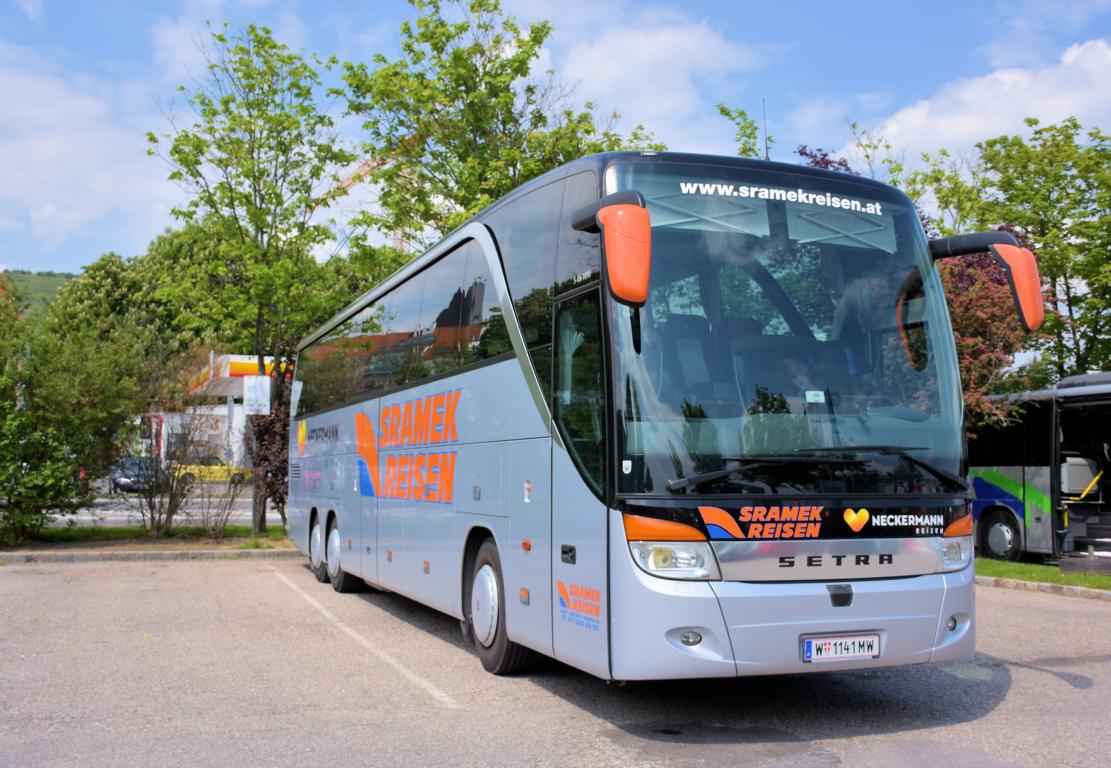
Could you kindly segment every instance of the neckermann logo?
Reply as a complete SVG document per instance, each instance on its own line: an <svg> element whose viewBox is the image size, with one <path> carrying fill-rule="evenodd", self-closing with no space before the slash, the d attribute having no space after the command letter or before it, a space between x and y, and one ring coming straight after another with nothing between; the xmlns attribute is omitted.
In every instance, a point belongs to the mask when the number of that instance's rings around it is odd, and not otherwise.
<svg viewBox="0 0 1111 768"><path fill-rule="evenodd" d="M369 415L360 412L355 415L356 441L360 494L369 497L391 498L434 503L452 503L457 451L446 449L458 441L456 414L463 389L458 389L381 407L381 428L376 431Z"/></svg>

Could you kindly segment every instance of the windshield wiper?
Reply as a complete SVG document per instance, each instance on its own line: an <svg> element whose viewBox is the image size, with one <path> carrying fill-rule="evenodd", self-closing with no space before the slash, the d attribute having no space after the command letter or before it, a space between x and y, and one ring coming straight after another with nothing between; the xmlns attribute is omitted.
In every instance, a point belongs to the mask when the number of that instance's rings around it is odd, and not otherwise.
<svg viewBox="0 0 1111 768"><path fill-rule="evenodd" d="M728 465L721 469L699 473L687 477L670 479L666 484L666 489L673 493L729 476L743 469L751 469L766 465L771 466L792 463L814 463L815 458L802 455L780 454L767 454L736 457L722 457L722 463ZM758 492L771 494L773 489L765 483L753 481L739 481L738 484L754 489ZM844 458L831 460L835 463L857 463L857 459Z"/></svg>
<svg viewBox="0 0 1111 768"><path fill-rule="evenodd" d="M909 451L928 450L923 446L871 445L846 445L844 446L820 447L798 449L795 453L833 453L868 452L897 456L911 464L924 469L938 479L963 492L967 492L969 487L966 481L957 475L933 464L911 455Z"/></svg>

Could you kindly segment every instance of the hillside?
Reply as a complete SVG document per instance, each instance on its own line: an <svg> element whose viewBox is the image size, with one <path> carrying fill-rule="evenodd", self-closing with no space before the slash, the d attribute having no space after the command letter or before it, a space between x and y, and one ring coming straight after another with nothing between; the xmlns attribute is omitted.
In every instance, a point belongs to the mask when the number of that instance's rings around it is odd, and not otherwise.
<svg viewBox="0 0 1111 768"><path fill-rule="evenodd" d="M77 276L71 273L53 272L32 272L24 270L5 270L2 274L4 281L10 285L25 301L31 316L42 315L46 303L54 297L63 284Z"/></svg>

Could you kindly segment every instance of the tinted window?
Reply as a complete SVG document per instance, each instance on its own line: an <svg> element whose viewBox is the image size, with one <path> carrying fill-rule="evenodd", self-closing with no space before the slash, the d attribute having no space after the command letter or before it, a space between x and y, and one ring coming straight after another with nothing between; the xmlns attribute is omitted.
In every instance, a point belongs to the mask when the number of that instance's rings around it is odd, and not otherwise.
<svg viewBox="0 0 1111 768"><path fill-rule="evenodd" d="M558 304L557 333L555 338L553 414L564 438L571 456L583 475L600 496L604 477L604 439L605 421L604 366L598 291L593 290Z"/></svg>
<svg viewBox="0 0 1111 768"><path fill-rule="evenodd" d="M599 235L576 231L571 225L572 216L577 210L599 199L599 189L597 177L593 172L583 172L570 177L566 180L559 228L555 280L556 295L600 276L600 254Z"/></svg>
<svg viewBox="0 0 1111 768"><path fill-rule="evenodd" d="M424 273L425 283L421 317L421 357L430 375L445 373L459 366L462 361L463 330L462 323L465 294L463 284L466 266L466 256L464 251L469 245L463 245L434 264Z"/></svg>
<svg viewBox="0 0 1111 768"><path fill-rule="evenodd" d="M1024 462L1023 453L1024 429L1021 417L1004 426L983 426L978 428L968 441L969 457L969 465L973 467L1022 466Z"/></svg>
<svg viewBox="0 0 1111 768"><path fill-rule="evenodd" d="M527 347L550 343L551 289L554 281L556 236L562 202L563 182L554 182L515 200L492 213L486 221L494 232L502 257L508 283Z"/></svg>
<svg viewBox="0 0 1111 768"><path fill-rule="evenodd" d="M420 318L424 279L422 274L399 286L388 294L381 303L384 307L382 319L383 332L381 345L374 354L374 368L385 376L391 386L398 386L427 377L429 373L420 354L421 348Z"/></svg>
<svg viewBox="0 0 1111 768"><path fill-rule="evenodd" d="M461 310L461 363L465 364L495 357L513 351L486 257L480 246L472 241L465 246L466 267L463 282L464 292Z"/></svg>
<svg viewBox="0 0 1111 768"><path fill-rule="evenodd" d="M301 351L295 377L301 384L297 408L298 417L374 396L377 391L409 384L513 351L486 257L475 241L467 242Z"/></svg>

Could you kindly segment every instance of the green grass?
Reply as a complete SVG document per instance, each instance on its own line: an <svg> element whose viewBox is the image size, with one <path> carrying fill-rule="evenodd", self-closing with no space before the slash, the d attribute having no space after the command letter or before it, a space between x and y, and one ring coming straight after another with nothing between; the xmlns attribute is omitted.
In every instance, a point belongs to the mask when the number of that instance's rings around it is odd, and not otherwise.
<svg viewBox="0 0 1111 768"><path fill-rule="evenodd" d="M248 541L237 544L234 548L237 549L274 549L274 544L268 539L253 538Z"/></svg>
<svg viewBox="0 0 1111 768"><path fill-rule="evenodd" d="M1064 573L1055 565L1047 565L1019 562L1009 562L977 557L975 567L977 575L1037 582L1042 582L1107 590L1111 590L1111 574Z"/></svg>
<svg viewBox="0 0 1111 768"><path fill-rule="evenodd" d="M2 273L3 280L9 283L26 303L28 314L33 317L38 317L44 314L48 302L52 300L63 285L78 276L70 273L49 272L39 273L22 270L9 270Z"/></svg>
<svg viewBox="0 0 1111 768"><path fill-rule="evenodd" d="M109 542L155 540L146 530L138 526L109 527L105 526L66 526L43 528L35 538L37 542L61 544L68 543ZM182 526L172 528L161 540L171 540L184 541L208 538L203 528L199 526ZM283 540L286 535L284 526L272 526L267 529L264 539L252 539L258 542L260 547L268 548L273 546L269 543ZM229 525L225 528L224 539L247 538L251 536L251 528L247 525Z"/></svg>

